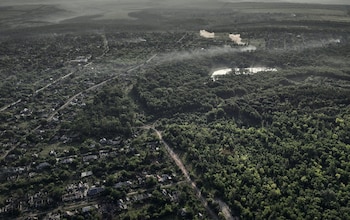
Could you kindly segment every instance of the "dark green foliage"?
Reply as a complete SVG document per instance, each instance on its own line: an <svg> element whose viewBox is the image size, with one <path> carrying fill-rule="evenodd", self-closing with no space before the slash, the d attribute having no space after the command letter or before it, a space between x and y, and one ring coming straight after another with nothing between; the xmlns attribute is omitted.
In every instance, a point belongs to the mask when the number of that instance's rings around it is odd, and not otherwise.
<svg viewBox="0 0 350 220"><path fill-rule="evenodd" d="M164 131L164 138L176 151L180 153L192 169L197 179L202 185L203 192L209 196L223 198L228 203L235 213L243 219L266 219L271 218L298 219L335 219L344 218L340 211L348 208L350 168L347 157L350 153L350 114L349 110L350 98L348 64L342 63L337 69L331 66L321 57L328 56L337 59L347 55L349 44L341 47L337 45L300 51L291 51L284 54L264 54L271 57L275 66L285 67L277 72L258 73L252 76L243 76L227 75L214 82L209 77L210 71L203 75L195 69L203 61L182 61L177 63L176 67L172 64L164 64L140 77L134 91L142 105L153 118L168 118L160 126ZM257 53L241 55L253 58L262 55ZM235 64L240 67L243 60Z"/></svg>
<svg viewBox="0 0 350 220"><path fill-rule="evenodd" d="M10 207L6 214L0 214L3 219L23 218L40 213L39 218L57 209L61 214L76 209L79 213L69 219L207 219L207 213L191 187L169 157L166 150L150 127L155 126L183 161L190 175L213 210L217 212L220 219L224 219L217 198L225 201L239 219L350 219L350 193L350 94L349 35L348 8L342 6L298 4L242 3L213 3L197 4L195 9L186 5L170 9L142 9L128 14L137 19L103 20L104 16L80 17L42 27L33 8L30 13L24 13L27 9L19 8L22 19L8 23L13 19L4 19L0 47L0 73L3 79L0 83L1 129L1 163L0 208ZM79 182L105 187L105 191L93 198L88 197L64 203L63 196L69 191L70 185ZM228 74L213 81L209 74L219 68L244 68L261 66L276 67L279 71L245 75ZM249 52L228 39L227 33L240 33L244 42L258 48ZM45 201L53 201L41 207L29 207L30 196L44 195ZM198 30L203 28L216 32L216 39L203 39L198 34ZM94 33L64 34L88 27L98 29ZM17 7L4 8L4 17L16 15ZM98 204L100 208L81 213L81 207ZM171 175L172 179L163 184L159 179L164 174ZM73 61L81 56L88 57L88 62ZM41 163L51 164L41 169L36 168ZM81 173L91 171L91 175L83 178Z"/></svg>
<svg viewBox="0 0 350 220"><path fill-rule="evenodd" d="M119 135L130 136L132 127L134 120L134 107L130 100L122 90L116 86L107 87L97 93L91 103L86 105L84 108L72 123L73 131L79 134L79 137L114 137Z"/></svg>

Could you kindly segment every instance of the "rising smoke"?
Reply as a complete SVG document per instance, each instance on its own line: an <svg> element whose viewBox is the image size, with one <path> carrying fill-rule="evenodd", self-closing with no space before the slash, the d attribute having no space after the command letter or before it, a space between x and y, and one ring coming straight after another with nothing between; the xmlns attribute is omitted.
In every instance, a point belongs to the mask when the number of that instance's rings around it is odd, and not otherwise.
<svg viewBox="0 0 350 220"><path fill-rule="evenodd" d="M211 47L207 49L201 48L203 49L197 49L190 51L181 51L173 52L165 54L162 54L158 56L158 62L162 62L161 63L165 62L174 61L180 61L192 59L197 59L210 57L227 54L234 53L238 53L255 51L257 49L254 45L251 45L247 46L234 48L229 46L217 47Z"/></svg>

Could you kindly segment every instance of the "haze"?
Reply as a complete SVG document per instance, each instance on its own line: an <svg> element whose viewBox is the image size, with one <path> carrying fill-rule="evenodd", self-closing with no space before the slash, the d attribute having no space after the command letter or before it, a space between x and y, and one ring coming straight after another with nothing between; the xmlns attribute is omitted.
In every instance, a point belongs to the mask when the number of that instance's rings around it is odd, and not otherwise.
<svg viewBox="0 0 350 220"><path fill-rule="evenodd" d="M226 2L281 2L296 3L300 3L317 4L341 4L348 5L350 4L349 0L254 0L219 0L217 1Z"/></svg>
<svg viewBox="0 0 350 220"><path fill-rule="evenodd" d="M220 7L220 4L243 2L253 2L254 0L175 0L177 1L171 0L62 0L58 1L54 0L1 0L0 6L38 5L51 5L61 9L44 17L36 18L31 18L31 20L38 20L50 22L60 22L65 20L83 16L97 16L96 19L131 19L128 14L131 12L149 8L189 8L189 7L193 8L205 6L205 7L210 8ZM257 2L284 2L316 4L350 4L349 0L261 0L263 1L255 0Z"/></svg>
<svg viewBox="0 0 350 220"><path fill-rule="evenodd" d="M115 4L115 5L128 3L151 4L161 5L166 3L167 4L175 5L178 4L189 3L212 2L233 2L231 3L238 2L281 2L298 3L321 4L339 4L350 5L350 2L347 0L254 0L196 0L179 0L175 1L171 0L162 0L164 1L156 0L63 0L59 1L51 0L3 0L0 2L0 6L10 5L29 4L48 4L61 5L66 6L71 5L75 6L77 4L85 6L92 6L106 4Z"/></svg>
<svg viewBox="0 0 350 220"><path fill-rule="evenodd" d="M189 1L181 0L174 1L168 0L162 0L164 1L156 0L63 0L59 1L51 0L1 0L0 5L7 5L30 4L52 4L59 5L80 4L87 5L93 3L99 4L104 3L112 3L116 4L121 3L157 3L155 4L169 3L178 4L179 2L183 3L186 2L186 3L190 2L194 3L199 2L216 2L214 1L223 2L281 2L298 3L321 4L340 4L349 5L350 3L348 0L210 0L187 0Z"/></svg>

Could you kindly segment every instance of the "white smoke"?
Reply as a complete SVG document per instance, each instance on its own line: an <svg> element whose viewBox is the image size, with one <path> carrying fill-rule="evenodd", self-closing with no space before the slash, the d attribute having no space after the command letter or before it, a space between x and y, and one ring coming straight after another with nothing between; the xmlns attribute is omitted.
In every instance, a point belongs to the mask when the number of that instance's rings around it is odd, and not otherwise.
<svg viewBox="0 0 350 220"><path fill-rule="evenodd" d="M257 49L256 46L250 45L246 46L241 48L241 52L248 52L255 51Z"/></svg>
<svg viewBox="0 0 350 220"><path fill-rule="evenodd" d="M287 48L289 50L303 50L317 48L326 47L330 45L337 44L341 44L343 40L335 38L330 38L332 39L324 39L316 40L306 41L302 44L293 45L291 48ZM275 50L285 50L286 48L275 48Z"/></svg>
<svg viewBox="0 0 350 220"><path fill-rule="evenodd" d="M234 53L251 52L256 50L257 48L254 46L251 45L247 46L234 48L229 46L217 47L213 47L206 49L197 49L190 51L180 51L163 54L158 55L158 62L180 61L191 59L197 59L201 58L210 57L227 54Z"/></svg>
<svg viewBox="0 0 350 220"><path fill-rule="evenodd" d="M200 36L204 37L205 38L215 38L215 33L213 32L209 32L205 30L200 30Z"/></svg>
<svg viewBox="0 0 350 220"><path fill-rule="evenodd" d="M243 43L241 38L240 35L241 34L229 34L229 38L238 45L245 45L244 41Z"/></svg>

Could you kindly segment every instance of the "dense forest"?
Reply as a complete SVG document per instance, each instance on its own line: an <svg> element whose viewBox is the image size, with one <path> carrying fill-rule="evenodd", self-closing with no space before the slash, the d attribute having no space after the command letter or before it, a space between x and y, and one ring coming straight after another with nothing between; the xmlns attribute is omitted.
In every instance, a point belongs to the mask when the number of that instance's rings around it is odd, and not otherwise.
<svg viewBox="0 0 350 220"><path fill-rule="evenodd" d="M343 60L349 53L349 44L332 44L327 46L311 48L304 50L292 50L282 53L275 51L257 51L203 59L175 61L151 68L139 77L133 92L143 110L147 112L151 120L155 120L159 129L164 131L164 138L182 157L193 173L197 182L208 198L220 198L228 202L235 214L243 219L266 219L270 218L293 219L346 219L349 212L349 180L350 165L349 161L350 145L350 93L348 85L350 78L349 64ZM233 68L254 66L257 62L261 65L276 67L279 71L258 73L254 75L241 75L229 74L214 82L210 77L210 71L219 63Z"/></svg>

